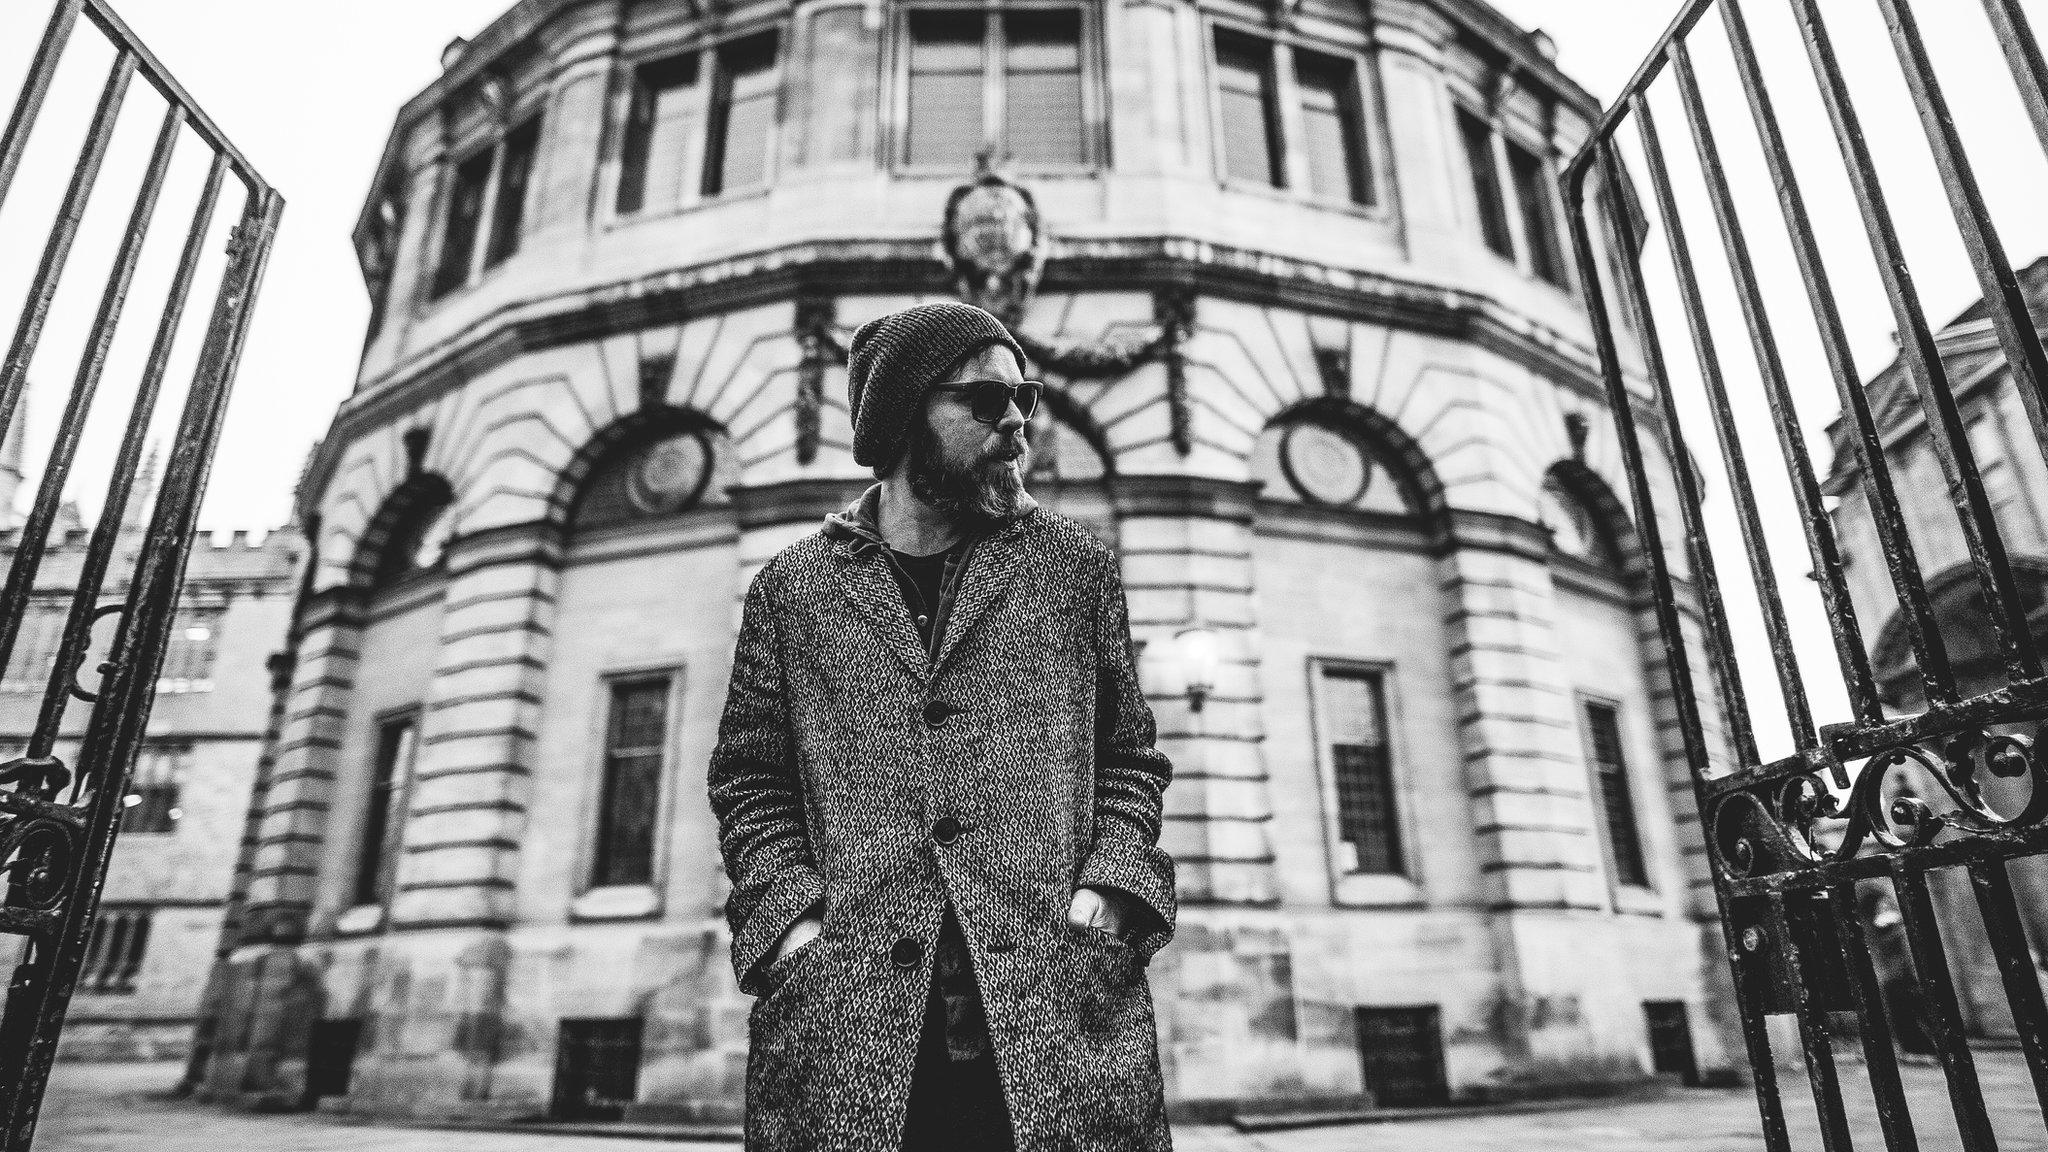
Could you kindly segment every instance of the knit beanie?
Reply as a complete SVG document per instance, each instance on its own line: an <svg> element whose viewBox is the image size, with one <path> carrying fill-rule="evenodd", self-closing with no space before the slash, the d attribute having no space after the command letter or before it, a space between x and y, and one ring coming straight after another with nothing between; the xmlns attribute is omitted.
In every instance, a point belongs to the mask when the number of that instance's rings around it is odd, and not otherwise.
<svg viewBox="0 0 2048 1152"><path fill-rule="evenodd" d="M848 387L853 426L853 454L857 464L883 470L893 467L908 444L912 420L920 417L926 391L968 356L996 344L1012 350L1021 366L1026 359L1021 348L996 316L974 305L951 301L922 304L871 320L855 330L849 350Z"/></svg>

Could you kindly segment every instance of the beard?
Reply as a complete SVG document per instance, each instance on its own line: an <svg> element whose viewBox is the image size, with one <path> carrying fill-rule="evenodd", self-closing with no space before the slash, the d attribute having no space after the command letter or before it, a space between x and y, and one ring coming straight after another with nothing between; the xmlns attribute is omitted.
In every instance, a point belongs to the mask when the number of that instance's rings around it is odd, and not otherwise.
<svg viewBox="0 0 2048 1152"><path fill-rule="evenodd" d="M1013 460L1006 453L1009 443L981 450L969 461L949 457L926 421L918 421L908 447L907 483L913 496L962 527L985 526L1015 517L1025 492L1023 478L1030 458L1028 445L1020 434L1012 443L1021 454Z"/></svg>

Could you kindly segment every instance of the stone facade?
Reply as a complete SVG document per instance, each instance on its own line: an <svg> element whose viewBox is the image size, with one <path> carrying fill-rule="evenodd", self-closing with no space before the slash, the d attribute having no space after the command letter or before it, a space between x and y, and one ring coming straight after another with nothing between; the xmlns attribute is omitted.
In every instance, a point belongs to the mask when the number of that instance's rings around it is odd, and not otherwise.
<svg viewBox="0 0 2048 1152"><path fill-rule="evenodd" d="M859 322L925 298L963 294L1005 314L1054 389L1035 424L1033 492L1118 547L1162 746L1175 761L1164 843L1180 863L1180 935L1153 964L1170 1101L1183 1114L1284 1102L1481 1098L1646 1077L1654 1065L1645 1010L1688 1023L1698 1069L1726 1066L1719 931L1608 422L1551 176L1597 110L1528 36L1473 0L1255 6L1209 0L1106 0L960 11L905 4L526 1L448 57L448 72L402 112L357 235L377 310L361 376L301 489L317 553L218 998L196 1074L211 1096L387 1115L731 1118L740 1105L748 1005L728 968L716 834L703 786L742 592L761 563L871 481L851 462L842 347ZM972 145L986 139L1011 157L977 178ZM980 131L941 163L930 140ZM959 100L987 102L964 130Z"/></svg>

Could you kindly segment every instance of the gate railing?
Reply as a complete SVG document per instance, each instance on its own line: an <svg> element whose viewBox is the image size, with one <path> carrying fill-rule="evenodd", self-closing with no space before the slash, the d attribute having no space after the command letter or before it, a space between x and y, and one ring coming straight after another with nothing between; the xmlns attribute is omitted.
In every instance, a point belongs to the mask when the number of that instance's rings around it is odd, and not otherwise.
<svg viewBox="0 0 2048 1152"><path fill-rule="evenodd" d="M1836 0L1784 0L1797 23L1855 205L1897 326L1901 368L1923 416L1997 648L2002 685L1972 694L1959 685L1887 458L1887 441L1863 381L1780 120L1739 0L1690 0L1561 179L1575 246L1654 587L1655 606L1682 721L1767 1146L1792 1147L1767 1016L1795 1019L1822 1142L1831 1151L1851 1147L1853 1125L1834 1051L1836 1027L1853 1011L1883 1140L1894 1151L1918 1147L1895 1044L1903 1022L1871 950L1883 928L1869 913L1871 891L1888 885L1896 898L1909 965L1921 1026L1940 1063L1964 1148L1997 1147L1943 939L1943 908L1929 879L1956 868L1968 877L2044 1120L2048 1122L2048 1011L2007 863L2048 851L2048 772L2035 748L2048 707L2041 648L1958 403L1821 9L1843 10ZM1688 451L1645 272L1644 233L1625 219L1632 175L1645 177L1671 280L1663 285L1683 319L1757 600L1794 752L1764 762L1702 512L1704 481ZM1810 321L1826 356L1846 436L1926 707L1914 715L1887 715L1851 593L1837 527L1808 453L1779 332ZM1983 304L2038 444L2048 444L2048 357L1931 63L1910 0L1870 0L1881 11L1983 295ZM1754 392L1731 396L1730 378L1748 382L1752 368L1777 431L1776 450L1810 558L1852 719L1817 725L1807 678L1835 674L1800 666L1754 483L1769 462L1746 451L1737 416ZM1747 362L1728 353L1712 320L1649 93L1670 76L1750 348ZM1657 432L1671 455L1691 577L1699 593L1705 662L1715 681L1736 769L1714 771L1641 438ZM1730 184L1692 53L1702 37L1719 36L1731 57L1771 186L1740 198ZM1983 0L2042 146L2048 149L2048 69L2018 0ZM1757 213L1776 201L1804 292L1806 315L1771 309L1738 203ZM1648 389L1636 393L1623 368L1613 307L1632 318ZM1910 775L1940 799L1930 803L1900 785Z"/></svg>
<svg viewBox="0 0 2048 1152"><path fill-rule="evenodd" d="M19 415L28 374L128 93L138 76L164 99L166 110L80 356L32 506L12 538L12 563L0 588L0 674L45 681L36 724L24 755L0 765L0 933L26 938L0 1013L0 1150L28 1148L68 1002L77 983L113 848L124 788L147 722L223 414L283 202L104 0L58 0L14 110L0 134L0 207L5 201L80 15L113 46L114 56L40 258L30 275L20 317L0 365L0 438ZM98 523L89 537L55 657L47 668L9 669L48 542L177 146L192 136L212 155L105 489ZM146 534L127 571L111 574L118 535L144 445L228 178L245 194ZM94 625L109 614L118 621L95 687L76 678L92 644ZM57 754L60 728L71 699L86 701L91 710L71 764ZM8 260L0 275L25 266Z"/></svg>

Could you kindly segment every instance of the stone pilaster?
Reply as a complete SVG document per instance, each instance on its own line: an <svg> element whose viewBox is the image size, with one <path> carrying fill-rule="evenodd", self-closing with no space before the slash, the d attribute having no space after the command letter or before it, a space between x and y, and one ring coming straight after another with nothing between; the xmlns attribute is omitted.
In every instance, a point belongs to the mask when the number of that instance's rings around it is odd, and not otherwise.
<svg viewBox="0 0 2048 1152"><path fill-rule="evenodd" d="M531 228L533 243L543 243L559 228L571 244L583 238L592 213L601 168L616 152L606 136L620 120L607 112L613 98L619 41L617 4L591 4L571 8L552 21L541 34L554 69L549 81L542 154L537 161L537 196Z"/></svg>
<svg viewBox="0 0 2048 1152"><path fill-rule="evenodd" d="M1275 905L1278 901L1268 774L1263 755L1264 703L1259 674L1260 641L1254 603L1251 562L1253 491L1250 485L1198 477L1120 477L1116 489L1125 582L1135 640L1144 641L1148 697L1159 725L1158 745L1174 762L1174 778L1166 794L1162 844L1177 860L1180 899L1189 904ZM1175 635L1189 627L1208 627L1219 636L1223 659L1216 686L1196 712L1177 676Z"/></svg>

